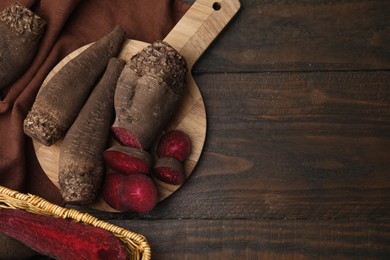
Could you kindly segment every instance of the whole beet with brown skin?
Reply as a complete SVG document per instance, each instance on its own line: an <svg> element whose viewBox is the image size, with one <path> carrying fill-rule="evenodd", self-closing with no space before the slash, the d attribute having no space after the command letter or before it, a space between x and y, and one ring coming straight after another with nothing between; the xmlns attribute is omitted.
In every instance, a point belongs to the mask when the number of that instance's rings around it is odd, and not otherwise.
<svg viewBox="0 0 390 260"><path fill-rule="evenodd" d="M110 129L110 125L114 116L113 102L116 83L121 71L126 62L118 58L112 58L109 63L106 71L98 84L93 91L66 135L61 146L59 164L59 180L61 193L65 201L69 203L87 204L95 200L103 179L105 169L102 155L106 147Z"/></svg>
<svg viewBox="0 0 390 260"><path fill-rule="evenodd" d="M112 128L113 136L123 145L127 145L144 149L148 149L158 136L170 120L178 107L185 90L185 79L187 71L187 67L185 59L173 48L169 44L159 41L150 45L134 56L126 65L118 81L115 97L115 104L116 118Z"/></svg>
<svg viewBox="0 0 390 260"><path fill-rule="evenodd" d="M13 83L19 77L23 74L32 61L38 48L42 36L46 27L46 22L41 18L30 10L19 3L14 3L0 13L0 89L1 89Z"/></svg>
<svg viewBox="0 0 390 260"><path fill-rule="evenodd" d="M56 142L63 137L74 121L100 76L104 71L110 59L118 54L125 38L125 31L118 25L113 31L94 43L81 53L69 62L55 74L43 89L39 92L31 110L24 121L24 132L31 137L43 144L48 146Z"/></svg>

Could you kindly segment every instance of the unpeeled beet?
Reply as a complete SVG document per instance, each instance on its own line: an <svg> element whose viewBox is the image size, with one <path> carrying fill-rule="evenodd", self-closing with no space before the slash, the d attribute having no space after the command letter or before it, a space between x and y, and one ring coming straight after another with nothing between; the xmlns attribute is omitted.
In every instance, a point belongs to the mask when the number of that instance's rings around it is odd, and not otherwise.
<svg viewBox="0 0 390 260"><path fill-rule="evenodd" d="M140 174L135 174L127 175L119 173L111 173L106 178L103 188L103 198L111 207L119 211L134 211L142 214L151 211L157 203L158 197L157 189L151 178L146 175Z"/></svg>

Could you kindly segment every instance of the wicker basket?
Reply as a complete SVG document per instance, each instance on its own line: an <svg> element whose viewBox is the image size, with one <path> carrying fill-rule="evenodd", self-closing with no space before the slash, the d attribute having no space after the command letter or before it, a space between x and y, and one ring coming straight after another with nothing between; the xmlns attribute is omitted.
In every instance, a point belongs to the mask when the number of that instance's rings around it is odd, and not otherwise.
<svg viewBox="0 0 390 260"><path fill-rule="evenodd" d="M73 220L74 221L84 223L99 228L104 229L112 233L120 239L125 245L131 259L140 259L145 260L151 258L151 248L147 241L143 236L106 222L100 220L87 213L83 213L73 209L67 209L51 203L38 196L20 193L16 191L0 186L0 208L18 209L27 211L32 213Z"/></svg>

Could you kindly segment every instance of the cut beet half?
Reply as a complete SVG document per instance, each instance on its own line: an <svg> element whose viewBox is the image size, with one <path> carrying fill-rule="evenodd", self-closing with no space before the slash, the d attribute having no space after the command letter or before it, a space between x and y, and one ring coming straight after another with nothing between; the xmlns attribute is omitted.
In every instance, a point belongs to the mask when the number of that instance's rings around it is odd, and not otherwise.
<svg viewBox="0 0 390 260"><path fill-rule="evenodd" d="M150 157L147 152L137 148L119 146L115 146L103 152L103 156L106 163L111 169L117 172L125 174L148 174L150 169Z"/></svg>
<svg viewBox="0 0 390 260"><path fill-rule="evenodd" d="M141 149L142 147L139 141L138 140L131 132L124 128L120 127L111 127L111 130L114 138L122 145L130 147L139 148Z"/></svg>
<svg viewBox="0 0 390 260"><path fill-rule="evenodd" d="M184 168L181 162L174 158L165 157L163 158L159 158L156 163L153 170L153 175L158 179L164 182L169 184L178 185L182 184L185 180Z"/></svg>

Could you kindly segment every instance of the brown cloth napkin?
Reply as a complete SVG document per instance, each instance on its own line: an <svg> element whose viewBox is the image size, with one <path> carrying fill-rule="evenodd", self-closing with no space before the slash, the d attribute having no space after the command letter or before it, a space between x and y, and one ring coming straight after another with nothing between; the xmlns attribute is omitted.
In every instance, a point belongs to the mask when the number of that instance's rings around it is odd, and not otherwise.
<svg viewBox="0 0 390 260"><path fill-rule="evenodd" d="M111 31L118 23L127 31L127 38L151 42L162 39L166 36L177 22L188 9L190 5L179 0L46 0L17 0L44 19L47 23L46 31L41 41L40 47L29 69L14 83L0 92L0 185L22 192L28 192L42 197L56 204L64 204L61 195L42 170L38 162L33 148L31 139L23 133L23 121L32 105L39 89L46 76L59 61L72 51L84 45L95 41ZM0 10L4 9L15 1L3 0L0 3Z"/></svg>

